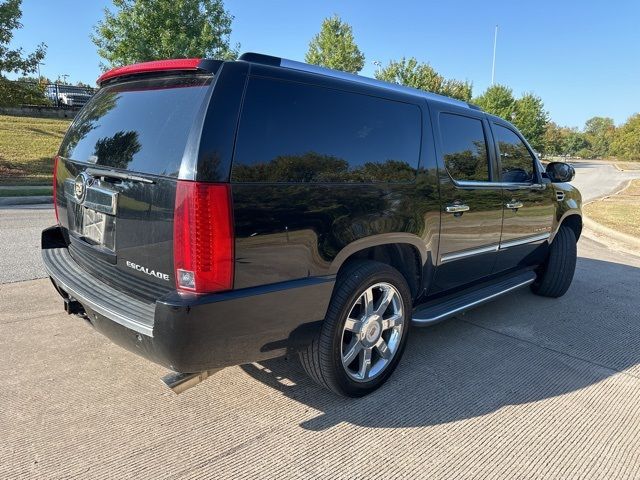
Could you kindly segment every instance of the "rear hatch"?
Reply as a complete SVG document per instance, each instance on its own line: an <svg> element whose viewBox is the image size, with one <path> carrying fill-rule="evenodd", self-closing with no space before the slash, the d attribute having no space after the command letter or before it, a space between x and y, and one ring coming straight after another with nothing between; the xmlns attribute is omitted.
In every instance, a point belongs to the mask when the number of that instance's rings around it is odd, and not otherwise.
<svg viewBox="0 0 640 480"><path fill-rule="evenodd" d="M56 202L60 224L69 243L69 252L80 266L97 278L119 290L147 299L154 299L175 288L173 253L173 227L177 180L183 160L193 150L189 144L199 140L199 134L213 79L212 75L192 73L186 74L165 74L132 78L102 87L76 117L62 143L56 165Z"/></svg>

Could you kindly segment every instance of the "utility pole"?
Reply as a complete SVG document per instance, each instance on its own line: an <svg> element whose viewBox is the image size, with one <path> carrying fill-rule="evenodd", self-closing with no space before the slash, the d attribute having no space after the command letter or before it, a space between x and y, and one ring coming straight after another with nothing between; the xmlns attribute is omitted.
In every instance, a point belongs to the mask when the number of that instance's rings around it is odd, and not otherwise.
<svg viewBox="0 0 640 480"><path fill-rule="evenodd" d="M496 52L497 41L498 29L498 25L495 25L494 40L493 53L492 72L491 81L491 85L494 85L495 77L495 72Z"/></svg>

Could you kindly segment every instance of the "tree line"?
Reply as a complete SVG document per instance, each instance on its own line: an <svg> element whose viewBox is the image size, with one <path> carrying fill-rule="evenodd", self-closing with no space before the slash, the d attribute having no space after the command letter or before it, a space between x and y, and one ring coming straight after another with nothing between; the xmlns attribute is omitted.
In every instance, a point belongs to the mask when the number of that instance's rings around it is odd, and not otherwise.
<svg viewBox="0 0 640 480"><path fill-rule="evenodd" d="M227 59L236 59L241 45L232 45L230 39L234 17L225 7L223 0L113 0L112 8L104 8L104 17L95 27L91 39L97 47L103 69L156 59L201 57ZM472 83L466 80L449 79L440 74L428 63L420 62L413 56L390 60L385 67L379 64L374 76L378 79L448 96L478 105L485 111L510 121L522 132L534 149L548 155L566 155L590 158L615 156L626 159L640 160L640 114L633 115L624 124L617 127L610 117L594 117L589 119L582 130L557 125L550 118L542 99L530 91L516 98L509 86L493 85L474 98ZM357 74L364 68L366 56L357 45L351 26L336 15L323 20L318 33L311 39L305 59L308 63ZM10 49L9 44L16 29L21 28L21 0L4 0L0 5L0 87L4 72L21 72L25 75L36 71L46 52L46 45L40 44L34 52L26 55L19 49Z"/></svg>

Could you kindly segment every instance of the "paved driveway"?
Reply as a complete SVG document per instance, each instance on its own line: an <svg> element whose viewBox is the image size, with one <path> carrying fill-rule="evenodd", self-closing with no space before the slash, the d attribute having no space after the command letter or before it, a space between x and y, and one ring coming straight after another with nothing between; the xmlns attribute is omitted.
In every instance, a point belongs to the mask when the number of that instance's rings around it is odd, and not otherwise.
<svg viewBox="0 0 640 480"><path fill-rule="evenodd" d="M224 370L179 397L166 390L158 379L165 371L113 345L76 318L61 313L61 302L46 279L0 286L0 350L2 354L0 400L0 478L270 478L295 477L318 478L542 478L640 478L640 259L619 255L583 238L576 279L566 296L558 300L539 298L524 290L430 329L414 330L405 356L392 380L378 392L361 400L344 400L320 389L307 379L295 359L283 359Z"/></svg>
<svg viewBox="0 0 640 480"><path fill-rule="evenodd" d="M572 183L581 191L584 201L591 201L606 195L623 187L625 183L632 179L640 178L640 171L619 171L613 165L594 161L577 161L571 163L576 170L576 176Z"/></svg>

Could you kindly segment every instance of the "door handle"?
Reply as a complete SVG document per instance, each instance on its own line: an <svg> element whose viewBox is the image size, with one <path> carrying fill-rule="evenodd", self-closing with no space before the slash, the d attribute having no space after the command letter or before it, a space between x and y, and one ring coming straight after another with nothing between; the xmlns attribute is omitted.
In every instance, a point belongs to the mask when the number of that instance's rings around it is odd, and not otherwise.
<svg viewBox="0 0 640 480"><path fill-rule="evenodd" d="M506 208L514 210L517 210L523 207L523 203L519 201L512 200L511 202L505 204Z"/></svg>
<svg viewBox="0 0 640 480"><path fill-rule="evenodd" d="M462 204L453 204L455 205L450 205L446 206L445 210L447 213L462 214L462 213L470 210L470 207L466 205Z"/></svg>

